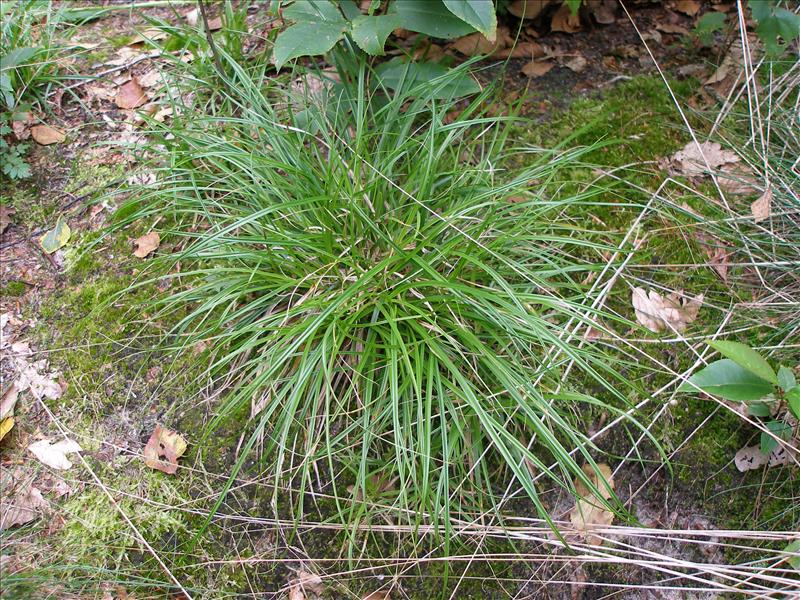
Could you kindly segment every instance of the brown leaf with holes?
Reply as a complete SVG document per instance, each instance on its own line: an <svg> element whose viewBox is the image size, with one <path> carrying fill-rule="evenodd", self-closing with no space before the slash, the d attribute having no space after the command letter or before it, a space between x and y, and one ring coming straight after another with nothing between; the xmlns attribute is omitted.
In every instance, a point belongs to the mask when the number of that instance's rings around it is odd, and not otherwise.
<svg viewBox="0 0 800 600"><path fill-rule="evenodd" d="M137 78L133 77L130 81L119 87L115 99L115 103L119 108L126 109L134 109L145 104L148 100L146 93L139 83Z"/></svg>
<svg viewBox="0 0 800 600"><path fill-rule="evenodd" d="M133 255L139 258L145 258L159 247L160 243L160 235L156 232L151 232L140 237L134 241L136 248Z"/></svg>
<svg viewBox="0 0 800 600"><path fill-rule="evenodd" d="M580 14L573 14L568 5L567 4L563 4L553 16L551 22L551 30L555 32L574 33L581 30Z"/></svg>
<svg viewBox="0 0 800 600"><path fill-rule="evenodd" d="M555 65L555 63L538 61L533 60L521 69L523 74L530 78L537 78L542 76L549 72Z"/></svg>
<svg viewBox="0 0 800 600"><path fill-rule="evenodd" d="M154 430L144 449L144 454L145 464L150 467L168 474L176 474L178 465L177 459L185 453L187 447L187 443L180 434L172 430L156 425Z"/></svg>
<svg viewBox="0 0 800 600"><path fill-rule="evenodd" d="M664 297L652 290L648 293L642 288L633 288L632 301L637 321L651 331L658 333L663 331L674 332L683 332L697 317L704 298L703 293L690 300L681 297L680 292L673 292Z"/></svg>
<svg viewBox="0 0 800 600"><path fill-rule="evenodd" d="M755 222L759 223L769 218L771 214L771 205L773 193L769 186L760 197L751 204L751 212Z"/></svg>
<svg viewBox="0 0 800 600"><path fill-rule="evenodd" d="M514 16L519 18L530 19L536 18L553 0L514 0L507 8L508 12Z"/></svg>
<svg viewBox="0 0 800 600"><path fill-rule="evenodd" d="M39 145L50 145L63 142L65 139L65 134L61 131L44 124L33 126L30 131L33 138Z"/></svg>

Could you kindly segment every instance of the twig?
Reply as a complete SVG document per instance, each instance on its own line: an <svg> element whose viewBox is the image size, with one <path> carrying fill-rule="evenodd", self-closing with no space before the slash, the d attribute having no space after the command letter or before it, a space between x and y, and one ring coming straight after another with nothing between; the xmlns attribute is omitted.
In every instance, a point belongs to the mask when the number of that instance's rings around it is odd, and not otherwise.
<svg viewBox="0 0 800 600"><path fill-rule="evenodd" d="M204 25L205 34L213 57L216 68L220 77L223 77L224 72L222 66L209 24L206 11L205 2L204 0L197 0L198 5Z"/></svg>

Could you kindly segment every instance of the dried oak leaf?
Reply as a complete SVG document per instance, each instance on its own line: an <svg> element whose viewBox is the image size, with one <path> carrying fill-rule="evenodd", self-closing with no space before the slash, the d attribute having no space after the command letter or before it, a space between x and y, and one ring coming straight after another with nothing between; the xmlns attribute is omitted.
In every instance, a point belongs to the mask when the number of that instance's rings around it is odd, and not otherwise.
<svg viewBox="0 0 800 600"><path fill-rule="evenodd" d="M41 124L32 127L30 131L33 138L39 145L49 145L63 142L66 136L63 132L47 125Z"/></svg>
<svg viewBox="0 0 800 600"><path fill-rule="evenodd" d="M187 443L180 434L172 430L156 425L156 426L144 449L144 454L145 464L149 467L156 469L168 474L176 474L178 465L177 459L185 453L187 447Z"/></svg>
<svg viewBox="0 0 800 600"><path fill-rule="evenodd" d="M700 11L701 5L699 0L676 0L674 3L674 7L677 11L685 14L689 16L694 16Z"/></svg>
<svg viewBox="0 0 800 600"><path fill-rule="evenodd" d="M542 76L549 72L555 65L555 63L538 61L533 60L525 65L521 70L523 74L530 78L537 78Z"/></svg>
<svg viewBox="0 0 800 600"><path fill-rule="evenodd" d="M146 103L148 98L144 90L139 83L135 76L130 81L119 87L115 99L115 103L119 108L126 109L134 109Z"/></svg>
<svg viewBox="0 0 800 600"><path fill-rule="evenodd" d="M755 201L751 205L751 211L753 218L756 223L762 222L770 217L771 213L772 190L768 187L762 195Z"/></svg>
<svg viewBox="0 0 800 600"><path fill-rule="evenodd" d="M134 241L136 248L133 255L139 258L145 258L159 247L160 243L160 235L156 232L151 232L138 238Z"/></svg>
<svg viewBox="0 0 800 600"><path fill-rule="evenodd" d="M633 288L632 297L632 302L638 322L648 329L656 333L663 331L670 331L683 332L697 317L699 310L702 305L704 296L701 294L691 300L681 299L681 292L672 292L665 298L652 290L648 293L642 288Z"/></svg>
<svg viewBox="0 0 800 600"><path fill-rule="evenodd" d="M596 489L592 490L587 487L582 480L576 478L575 487L578 496L575 507L570 511L570 521L581 534L584 540L591 545L602 545L603 539L590 531L596 527L610 526L615 514L607 508L606 501L611 498L614 487L614 482L611 470L607 464L602 463L597 465L597 470L588 464L583 466L583 471Z"/></svg>

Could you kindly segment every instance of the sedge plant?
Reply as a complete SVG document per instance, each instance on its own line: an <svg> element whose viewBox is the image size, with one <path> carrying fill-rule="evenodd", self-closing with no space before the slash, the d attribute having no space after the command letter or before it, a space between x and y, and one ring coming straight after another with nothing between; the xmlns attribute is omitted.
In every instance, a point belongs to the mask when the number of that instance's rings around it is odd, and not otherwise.
<svg viewBox="0 0 800 600"><path fill-rule="evenodd" d="M173 349L190 352L199 342L209 349L209 367L223 393L205 435L238 418L245 433L226 490L256 452L274 475L273 506L291 507L299 520L314 493L334 499L330 518L357 525L378 520L448 536L455 521L495 513L508 484L520 485L540 515L552 523L538 487L546 480L572 492L577 480L592 490L597 485L582 467L597 469L598 450L584 431L585 415L605 411L628 418L633 386L600 344L585 343L581 330L620 319L601 310L584 283L607 244L563 215L571 206L602 203L602 190L592 187L557 197L564 171L579 166L584 150L515 149L527 166L514 173L500 167L510 156L506 136L513 119L487 116L485 109L493 90L486 89L467 100L461 98L470 63L425 80L399 76L388 89L354 52L341 58L336 75L314 73L325 93L292 95L264 66L248 70L220 49L226 84L213 115L188 109L170 125L151 123L163 147L154 185L137 190L118 212L117 226L159 217L164 250L155 262L166 294L151 300L155 312L177 321L168 338Z"/></svg>

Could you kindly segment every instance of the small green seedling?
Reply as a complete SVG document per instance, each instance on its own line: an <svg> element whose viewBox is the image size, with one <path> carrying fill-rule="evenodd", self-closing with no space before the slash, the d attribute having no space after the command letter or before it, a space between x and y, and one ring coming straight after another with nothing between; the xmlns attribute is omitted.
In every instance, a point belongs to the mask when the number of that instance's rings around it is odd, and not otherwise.
<svg viewBox="0 0 800 600"><path fill-rule="evenodd" d="M793 428L786 418L789 413L800 419L800 391L793 370L781 365L776 373L764 357L748 346L738 342L715 340L707 343L725 357L710 364L695 374L680 386L679 391L695 391L699 389L709 394L721 397L727 400L746 403L749 415L766 419L765 425L766 431L761 433L760 448L765 455L777 447L777 438L788 441L792 436Z"/></svg>

